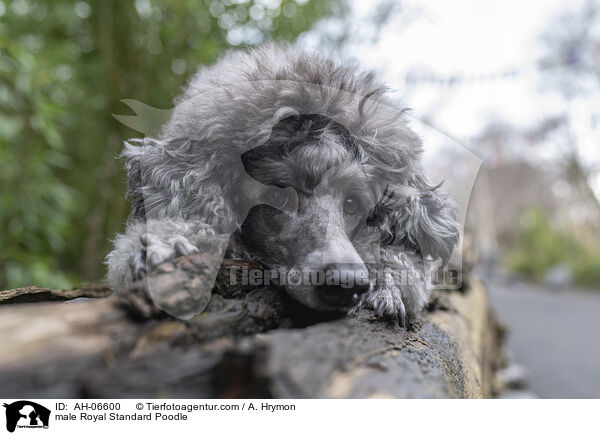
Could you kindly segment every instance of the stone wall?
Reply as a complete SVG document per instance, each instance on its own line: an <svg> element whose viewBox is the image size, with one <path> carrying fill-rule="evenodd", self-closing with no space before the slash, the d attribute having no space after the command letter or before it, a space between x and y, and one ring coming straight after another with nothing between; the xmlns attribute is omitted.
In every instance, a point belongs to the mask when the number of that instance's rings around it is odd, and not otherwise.
<svg viewBox="0 0 600 435"><path fill-rule="evenodd" d="M463 292L436 292L427 312L407 329L379 320L370 312L362 311L351 317L332 319L316 319L297 311L281 291L273 288L254 289L237 297L213 296L206 312L186 322L155 313L140 314L118 297L89 298L110 295L110 290L101 288L65 291L34 288L35 297L26 298L27 289L0 292L0 341L4 350L0 354L0 396L27 398L91 398L153 397L228 398L261 397L288 398L473 398L494 397L494 375L502 363L502 330L490 309L485 287L473 278ZM45 291L54 302L41 302Z"/></svg>

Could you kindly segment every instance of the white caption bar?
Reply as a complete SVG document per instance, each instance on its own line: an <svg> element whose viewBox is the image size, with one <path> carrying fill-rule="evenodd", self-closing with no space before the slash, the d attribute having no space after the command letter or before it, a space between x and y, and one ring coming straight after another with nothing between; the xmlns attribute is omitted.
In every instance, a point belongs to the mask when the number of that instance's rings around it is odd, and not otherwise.
<svg viewBox="0 0 600 435"><path fill-rule="evenodd" d="M98 434L134 432L152 434L222 433L259 434L275 433L292 434L386 433L429 434L499 434L504 435L518 433L599 433L596 418L600 402L596 400L408 400L279 400L263 399L241 400L130 399L124 400L59 400L37 399L4 399L0 433L31 434Z"/></svg>

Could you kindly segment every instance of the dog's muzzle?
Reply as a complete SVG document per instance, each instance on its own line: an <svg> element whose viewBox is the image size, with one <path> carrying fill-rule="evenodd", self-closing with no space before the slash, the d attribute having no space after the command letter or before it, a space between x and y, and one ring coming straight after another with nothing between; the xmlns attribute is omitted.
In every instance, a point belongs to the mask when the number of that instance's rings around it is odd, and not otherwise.
<svg viewBox="0 0 600 435"><path fill-rule="evenodd" d="M321 299L326 305L334 307L350 307L355 305L359 300L361 295L369 290L370 284L368 273L365 267L361 264L349 264L331 263L326 268L327 282L323 285L317 287L318 294Z"/></svg>

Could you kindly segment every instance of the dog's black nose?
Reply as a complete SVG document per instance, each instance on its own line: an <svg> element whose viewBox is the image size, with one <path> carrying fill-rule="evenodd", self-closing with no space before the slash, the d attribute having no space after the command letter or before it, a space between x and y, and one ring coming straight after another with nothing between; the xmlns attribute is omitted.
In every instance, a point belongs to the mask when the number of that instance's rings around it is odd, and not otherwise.
<svg viewBox="0 0 600 435"><path fill-rule="evenodd" d="M369 290L370 284L368 272L363 264L356 264L333 263L327 266L325 270L325 283L319 287L319 295L323 301L329 305L334 306L345 307L354 305L358 302L360 295Z"/></svg>

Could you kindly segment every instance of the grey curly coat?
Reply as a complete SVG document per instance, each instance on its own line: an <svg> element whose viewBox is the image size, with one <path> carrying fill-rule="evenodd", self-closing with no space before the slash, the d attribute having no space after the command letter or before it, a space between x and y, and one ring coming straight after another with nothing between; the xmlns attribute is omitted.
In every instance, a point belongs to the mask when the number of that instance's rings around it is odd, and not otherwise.
<svg viewBox="0 0 600 435"><path fill-rule="evenodd" d="M448 260L459 238L452 202L425 178L420 158L421 140L411 131L400 108L387 96L385 88L371 75L316 54L273 45L246 52L231 52L213 66L201 68L179 97L172 117L158 139L130 140L125 149L132 214L126 232L116 237L114 250L107 258L109 283L119 290L145 275L147 268L178 256L213 248L215 239L226 256L251 259L275 270L334 271L353 279L343 287L339 281L282 286L296 300L316 310L348 309L365 306L403 322L405 313L413 316L428 302L427 270L435 259ZM410 272L399 280L397 272Z"/></svg>

